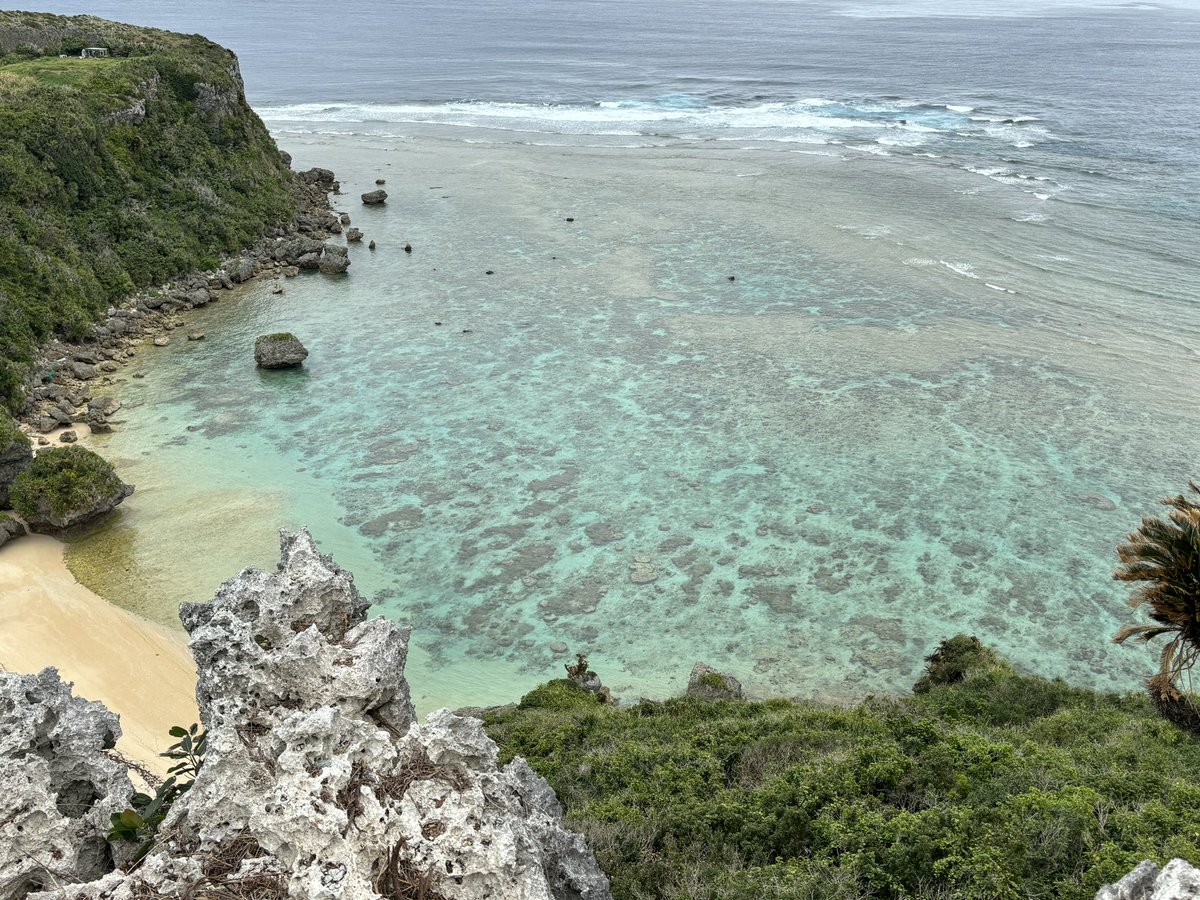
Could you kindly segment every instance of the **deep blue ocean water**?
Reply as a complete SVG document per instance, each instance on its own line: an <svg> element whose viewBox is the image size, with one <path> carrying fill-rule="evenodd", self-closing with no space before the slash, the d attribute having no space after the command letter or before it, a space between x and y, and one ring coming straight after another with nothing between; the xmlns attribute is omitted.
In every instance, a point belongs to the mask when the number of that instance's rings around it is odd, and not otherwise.
<svg viewBox="0 0 1200 900"><path fill-rule="evenodd" d="M1114 546L1161 497L1198 475L1200 353L1200 91L1200 9L1149 4L1070 5L889 3L707 2L357 3L353 4L100 2L45 5L204 34L240 53L248 98L299 164L335 167L348 189L340 202L381 246L374 256L357 247L349 279L298 278L280 299L262 286L198 315L210 339L143 356L144 379L117 387L130 412L124 431L100 441L140 487L116 524L74 550L76 569L112 599L166 621L179 599L201 599L242 563L270 564L273 528L306 524L393 617L416 624L414 675L421 704L502 701L559 670L558 641L587 652L621 694L660 694L678 685L696 658L738 672L756 692L844 696L908 686L937 639L961 629L978 633L1031 670L1107 687L1134 687L1148 660L1106 641L1131 616L1110 577ZM313 351L303 375L263 376L244 364L254 334L282 328L299 332ZM392 198L386 211L362 210L354 197L385 174Z"/></svg>

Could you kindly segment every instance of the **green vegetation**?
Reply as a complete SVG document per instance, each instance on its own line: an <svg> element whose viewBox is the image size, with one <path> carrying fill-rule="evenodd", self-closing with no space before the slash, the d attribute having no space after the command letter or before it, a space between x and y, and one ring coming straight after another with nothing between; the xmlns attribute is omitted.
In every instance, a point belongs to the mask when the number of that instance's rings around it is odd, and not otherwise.
<svg viewBox="0 0 1200 900"><path fill-rule="evenodd" d="M37 455L32 464L17 476L10 491L11 507L32 524L46 522L59 525L73 512L93 507L104 498L119 495L124 486L111 465L95 453L82 447L72 445L49 449Z"/></svg>
<svg viewBox="0 0 1200 900"><path fill-rule="evenodd" d="M518 707L523 710L535 709L556 710L565 710L596 707L600 702L598 695L588 691L568 679L556 679L539 686L522 697Z"/></svg>
<svg viewBox="0 0 1200 900"><path fill-rule="evenodd" d="M544 702L540 698L572 697L558 681L530 693L518 708L491 715L486 724L506 759L519 754L550 781L567 810L568 824L588 835L619 900L647 898L975 898L1091 898L1100 885L1118 880L1143 858L1200 860L1200 742L1162 720L1144 697L1096 694L1059 682L1022 676L972 638L958 635L934 652L922 692L903 698L872 698L849 710L779 700L763 702L702 701L686 698L619 709L593 702Z"/></svg>
<svg viewBox="0 0 1200 900"><path fill-rule="evenodd" d="M0 453L16 444L27 447L31 445L30 439L17 426L16 422L0 410Z"/></svg>
<svg viewBox="0 0 1200 900"><path fill-rule="evenodd" d="M714 672L708 672L701 675L698 680L700 684L706 687L717 690L724 690L726 687L725 679L719 674Z"/></svg>
<svg viewBox="0 0 1200 900"><path fill-rule="evenodd" d="M138 287L159 283L183 271L213 266L222 253L248 245L296 211L289 192L290 175L265 127L244 102L234 55L203 38L124 26L96 19L0 12L0 403L15 409L21 404L21 382L37 344L53 336L81 337L108 306ZM109 59L58 58L91 42L112 48ZM24 41L6 50L5 37Z"/></svg>
<svg viewBox="0 0 1200 900"><path fill-rule="evenodd" d="M1170 509L1166 520L1145 516L1139 527L1117 551L1121 564L1114 576L1117 580L1146 583L1134 592L1130 602L1133 607L1148 606L1153 625L1132 625L1122 628L1113 640L1119 644L1133 637L1146 642L1160 636L1171 636L1161 653L1159 670L1149 683L1150 694L1162 713L1176 723L1200 731L1200 717L1193 702L1180 689L1179 682L1200 657L1200 504L1181 495L1162 500ZM1194 493L1200 494L1200 486L1193 482L1188 485Z"/></svg>
<svg viewBox="0 0 1200 900"><path fill-rule="evenodd" d="M132 795L130 808L110 816L111 828L108 837L109 842L122 841L140 844L133 860L134 864L144 858L155 845L159 828L175 802L190 790L203 764L206 745L207 733L196 723L187 728L173 726L168 733L179 740L160 756L177 761L168 770L168 778L157 785L153 797L141 792Z"/></svg>

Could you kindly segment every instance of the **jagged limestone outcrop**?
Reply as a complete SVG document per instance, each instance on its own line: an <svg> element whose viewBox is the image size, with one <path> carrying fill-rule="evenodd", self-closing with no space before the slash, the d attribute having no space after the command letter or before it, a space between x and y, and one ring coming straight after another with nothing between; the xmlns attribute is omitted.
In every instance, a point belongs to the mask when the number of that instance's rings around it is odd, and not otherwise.
<svg viewBox="0 0 1200 900"><path fill-rule="evenodd" d="M282 562L276 574L249 568L221 587L211 604L188 604L180 611L200 673L197 696L209 739L205 763L190 792L174 808L160 830L161 842L131 874L115 872L95 882L45 893L41 897L132 899L153 890L165 896L193 896L251 882L267 897L342 898L402 897L402 884L426 881L433 897L449 900L608 900L609 885L582 838L564 829L554 792L519 758L499 768L497 748L478 721L441 710L416 724L404 671L410 631L382 618L366 619L368 604L354 586L352 575L319 554L309 533L282 534Z"/></svg>
<svg viewBox="0 0 1200 900"><path fill-rule="evenodd" d="M1184 860L1175 858L1161 869L1151 861L1144 861L1116 884L1105 886L1096 895L1095 900L1195 900L1200 897L1200 871Z"/></svg>
<svg viewBox="0 0 1200 900"><path fill-rule="evenodd" d="M117 717L99 703L71 697L71 686L62 682L56 669L48 668L36 675L0 674L0 900L13 900L56 885L98 878L115 866L112 851L105 838L111 813L124 809L133 790L126 768L103 752L114 747L121 732Z"/></svg>

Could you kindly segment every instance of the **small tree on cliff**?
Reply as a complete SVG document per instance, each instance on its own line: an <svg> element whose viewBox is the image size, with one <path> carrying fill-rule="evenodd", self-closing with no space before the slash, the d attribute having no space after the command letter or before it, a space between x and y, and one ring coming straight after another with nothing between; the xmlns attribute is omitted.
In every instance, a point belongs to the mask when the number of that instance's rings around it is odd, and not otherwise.
<svg viewBox="0 0 1200 900"><path fill-rule="evenodd" d="M1130 582L1146 582L1132 594L1129 603L1135 608L1146 604L1154 624L1124 626L1113 639L1120 644L1133 637L1146 643L1160 636L1170 636L1160 655L1158 672L1148 681L1150 697L1166 718L1190 730L1200 731L1200 713L1192 699L1181 690L1180 680L1200 659L1200 503L1183 495L1162 500L1169 509L1166 519L1148 516L1143 518L1140 526L1118 550L1120 565L1114 573L1114 579ZM1189 481L1191 492L1200 495L1200 486Z"/></svg>

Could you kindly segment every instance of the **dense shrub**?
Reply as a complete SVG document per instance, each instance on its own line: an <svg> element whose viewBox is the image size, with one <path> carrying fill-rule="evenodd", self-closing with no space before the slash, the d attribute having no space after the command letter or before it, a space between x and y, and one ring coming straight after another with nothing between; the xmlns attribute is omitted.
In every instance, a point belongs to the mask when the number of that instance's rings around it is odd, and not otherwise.
<svg viewBox="0 0 1200 900"><path fill-rule="evenodd" d="M571 825L589 836L619 900L639 898L990 898L1091 898L1100 885L1116 880L1143 858L1200 860L1200 787L1192 777L1200 763L1200 743L1163 722L1144 697L1098 694L1054 681L1020 676L990 652L962 637L950 644L971 658L960 678L927 677L923 693L901 698L873 698L848 710L786 701L708 702L685 698L622 709L596 704L543 706L529 703L488 717L487 726L506 758L522 754L556 789ZM930 663L942 672L945 657Z"/></svg>
<svg viewBox="0 0 1200 900"><path fill-rule="evenodd" d="M290 176L263 124L243 102L233 54L201 38L86 20L39 15L24 25L56 34L83 20L100 32L95 37L116 50L117 58L96 60L58 59L59 43L44 49L50 56L0 65L0 405L19 406L21 381L37 343L56 335L79 338L106 308L136 287L160 282L182 271L214 265L221 253L250 244L274 224L294 217L294 206L288 190ZM225 98L220 104L201 106L198 85L208 85L208 95ZM0 28L15 24L16 13L0 13ZM144 99L144 120L128 115Z"/></svg>
<svg viewBox="0 0 1200 900"><path fill-rule="evenodd" d="M113 498L123 498L127 489L108 462L96 454L82 447L74 445L54 448L38 454L30 466L17 476L10 493L12 508L30 522L31 526L44 523L59 525L75 511L93 508Z"/></svg>
<svg viewBox="0 0 1200 900"><path fill-rule="evenodd" d="M31 443L27 435L20 430L11 418L0 411L0 453L17 444L23 447L29 447Z"/></svg>

